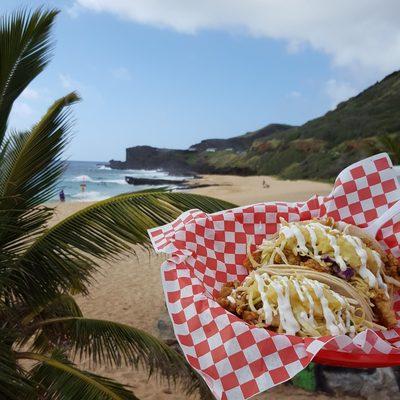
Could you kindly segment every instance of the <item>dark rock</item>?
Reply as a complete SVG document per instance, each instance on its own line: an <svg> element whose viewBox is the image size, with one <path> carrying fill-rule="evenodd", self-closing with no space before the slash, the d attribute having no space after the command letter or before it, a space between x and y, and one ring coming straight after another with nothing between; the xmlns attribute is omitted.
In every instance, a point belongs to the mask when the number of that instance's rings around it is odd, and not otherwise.
<svg viewBox="0 0 400 400"><path fill-rule="evenodd" d="M157 323L157 327L159 335L158 335L162 340L167 341L172 340L176 341L175 335L173 329L172 324L167 314L163 314L160 318Z"/></svg>
<svg viewBox="0 0 400 400"><path fill-rule="evenodd" d="M172 185L170 184L177 185L183 185L183 184L187 183L187 180L180 180L164 179L142 178L137 178L129 176L125 176L125 180L128 184L137 185Z"/></svg>
<svg viewBox="0 0 400 400"><path fill-rule="evenodd" d="M400 399L400 394L399 389L394 372L391 368L367 369L354 369L326 367L319 367L318 378L318 382L322 387L323 390L339 396L347 395L357 397L368 400L375 400L379 395L379 400L389 400Z"/></svg>

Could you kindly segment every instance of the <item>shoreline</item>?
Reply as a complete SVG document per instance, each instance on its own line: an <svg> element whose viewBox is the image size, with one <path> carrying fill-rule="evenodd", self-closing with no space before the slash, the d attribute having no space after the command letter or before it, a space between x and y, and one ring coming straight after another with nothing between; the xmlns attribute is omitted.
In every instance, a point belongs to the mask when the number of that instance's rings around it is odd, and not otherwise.
<svg viewBox="0 0 400 400"><path fill-rule="evenodd" d="M255 176L221 175L199 175L189 180L188 180L181 186L176 187L173 191L180 191L186 193L192 193L220 198L231 202L238 205L245 205L268 201L285 201L289 202L306 201L314 194L323 195L329 194L333 185L329 183L305 180L283 180L273 176L259 175ZM83 204L87 206L96 202L92 200L68 200L64 203L60 203L59 199L53 199L46 204L53 206L57 206L61 204ZM148 190L154 188L155 192L161 186L155 185L149 185ZM135 191L121 193L123 194L136 193Z"/></svg>

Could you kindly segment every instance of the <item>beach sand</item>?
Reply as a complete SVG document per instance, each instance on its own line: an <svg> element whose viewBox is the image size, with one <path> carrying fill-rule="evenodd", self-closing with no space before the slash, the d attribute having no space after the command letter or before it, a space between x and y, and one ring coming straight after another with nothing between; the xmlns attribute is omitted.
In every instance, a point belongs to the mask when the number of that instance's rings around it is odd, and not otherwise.
<svg viewBox="0 0 400 400"><path fill-rule="evenodd" d="M102 273L98 275L96 284L91 288L90 295L84 298L77 298L86 317L109 319L123 323L129 324L158 336L157 322L161 318L165 318L166 313L161 285L159 269L164 257L138 250L137 257L132 256L112 265L103 264ZM275 178L258 176L254 177L216 176L207 175L200 183L219 185L196 189L192 192L221 198L239 205L249 204L263 201L278 200L296 201L305 200L315 194L328 194L332 188L329 184L304 181L282 181ZM153 379L148 380L146 375L143 371L136 372L129 368L121 368L117 370L109 371L102 368L96 370L133 387L136 396L142 399L181 400L187 398L182 393L157 382ZM256 399L309 400L331 400L332 396L321 394L311 394L288 385L282 385L254 398ZM67 216L89 205L91 203L62 203L57 206L57 213L54 219L54 223ZM263 179L271 186L263 189ZM343 400L347 398L342 396Z"/></svg>

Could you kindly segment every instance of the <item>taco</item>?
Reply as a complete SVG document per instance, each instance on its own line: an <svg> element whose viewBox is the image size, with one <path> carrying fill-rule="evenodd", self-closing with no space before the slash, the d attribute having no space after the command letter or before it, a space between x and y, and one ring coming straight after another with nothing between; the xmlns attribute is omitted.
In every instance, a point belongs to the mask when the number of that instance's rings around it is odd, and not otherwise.
<svg viewBox="0 0 400 400"><path fill-rule="evenodd" d="M277 233L272 237L264 240L254 253L249 253L244 263L250 274L242 283L234 282L226 284L222 289L218 301L222 306L240 316L247 322L283 333L294 334L302 336L316 336L346 334L353 335L367 328L382 329L393 327L397 322L395 313L392 306L395 288L400 286L398 260L391 255L386 254L375 239L369 237L359 228L345 223L336 223L331 219L287 223L283 219Z"/></svg>

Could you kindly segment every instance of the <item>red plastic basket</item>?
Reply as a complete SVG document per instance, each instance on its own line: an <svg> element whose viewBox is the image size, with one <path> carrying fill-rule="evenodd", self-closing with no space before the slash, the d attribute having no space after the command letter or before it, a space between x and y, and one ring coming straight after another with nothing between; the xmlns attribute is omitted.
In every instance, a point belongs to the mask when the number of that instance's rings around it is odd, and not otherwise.
<svg viewBox="0 0 400 400"><path fill-rule="evenodd" d="M322 350L318 352L318 353L313 360L317 364L340 367L357 368L378 368L387 367L400 366L400 354L385 355L383 354L355 354L330 350Z"/></svg>

